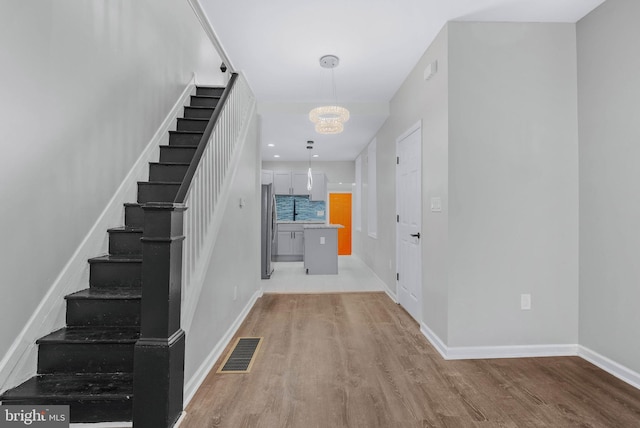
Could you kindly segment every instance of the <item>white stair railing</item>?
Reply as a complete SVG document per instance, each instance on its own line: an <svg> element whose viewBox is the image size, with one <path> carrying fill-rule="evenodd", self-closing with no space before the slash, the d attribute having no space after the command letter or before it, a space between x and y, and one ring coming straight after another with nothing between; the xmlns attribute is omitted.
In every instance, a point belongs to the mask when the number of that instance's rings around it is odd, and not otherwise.
<svg viewBox="0 0 640 428"><path fill-rule="evenodd" d="M229 191L240 152L246 138L251 117L255 109L255 99L243 75L234 75L229 83L231 87L224 105L216 107L221 109L196 169L183 201L187 208L184 214L184 232L185 240L183 246L181 326L184 331L189 331L203 286L208 263L222 222L226 204L229 198ZM180 203L181 198L176 198L176 202Z"/></svg>

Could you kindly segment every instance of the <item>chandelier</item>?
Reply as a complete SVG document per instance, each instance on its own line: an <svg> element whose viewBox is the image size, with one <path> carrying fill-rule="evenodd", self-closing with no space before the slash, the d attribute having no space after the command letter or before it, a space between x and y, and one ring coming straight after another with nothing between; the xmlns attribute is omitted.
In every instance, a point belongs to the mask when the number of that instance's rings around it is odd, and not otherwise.
<svg viewBox="0 0 640 428"><path fill-rule="evenodd" d="M323 134L336 134L341 133L344 129L344 122L348 121L350 116L349 111L345 108L337 105L335 78L333 69L339 64L339 57L332 55L326 55L320 58L320 63L321 67L331 69L331 79L332 93L335 104L317 107L311 110L309 114L309 118L315 125L316 132Z"/></svg>

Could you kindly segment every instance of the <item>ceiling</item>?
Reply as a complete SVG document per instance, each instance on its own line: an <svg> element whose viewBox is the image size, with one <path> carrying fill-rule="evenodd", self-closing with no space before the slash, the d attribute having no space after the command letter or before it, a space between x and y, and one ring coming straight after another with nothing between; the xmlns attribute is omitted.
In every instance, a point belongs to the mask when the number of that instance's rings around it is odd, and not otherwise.
<svg viewBox="0 0 640 428"><path fill-rule="evenodd" d="M451 20L509 22L576 22L604 1L599 0L300 0L200 0L233 69L243 72L257 98L260 117L262 160L299 161L308 159L306 140L315 140L314 152L321 161L353 160L373 138L388 116L390 100L446 22ZM307 117L310 109L333 99L331 88L331 71L320 67L319 58L327 53L340 57L340 65L334 69L337 102L350 110L351 115L343 133L335 135L319 135Z"/></svg>

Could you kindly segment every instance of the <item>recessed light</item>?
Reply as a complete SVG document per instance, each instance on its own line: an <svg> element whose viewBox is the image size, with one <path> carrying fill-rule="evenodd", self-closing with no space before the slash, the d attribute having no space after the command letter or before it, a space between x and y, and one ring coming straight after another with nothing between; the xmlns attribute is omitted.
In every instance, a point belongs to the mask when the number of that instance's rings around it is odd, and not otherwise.
<svg viewBox="0 0 640 428"><path fill-rule="evenodd" d="M319 156L318 154L315 154L311 157L316 158L320 157Z"/></svg>
<svg viewBox="0 0 640 428"><path fill-rule="evenodd" d="M271 143L266 146L270 147L275 147L275 144Z"/></svg>
<svg viewBox="0 0 640 428"><path fill-rule="evenodd" d="M274 155L274 158L280 158L280 155L276 155L278 154Z"/></svg>

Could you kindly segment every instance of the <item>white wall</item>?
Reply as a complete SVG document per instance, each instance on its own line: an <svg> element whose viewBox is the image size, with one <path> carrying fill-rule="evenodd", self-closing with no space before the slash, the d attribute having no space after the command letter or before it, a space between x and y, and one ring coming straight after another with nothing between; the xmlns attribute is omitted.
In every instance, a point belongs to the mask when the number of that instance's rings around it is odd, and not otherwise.
<svg viewBox="0 0 640 428"><path fill-rule="evenodd" d="M640 314L637 305L640 300L640 270L638 260L640 252L640 169L637 162L640 157L640 58L637 47L640 31L637 20L640 15L640 3L634 0L609 0L578 23L577 27L578 49L578 66L580 157L580 344L633 370L640 373L640 343L637 339Z"/></svg>
<svg viewBox="0 0 640 428"><path fill-rule="evenodd" d="M476 346L566 344L577 344L578 322L578 170L576 44L574 24L482 23L454 23L449 26L449 346ZM531 293L532 311L520 310L521 293Z"/></svg>
<svg viewBox="0 0 640 428"><path fill-rule="evenodd" d="M223 77L218 70L220 59L186 1L158 0L81 2L38 0L27 1L9 0L0 4L0 113L3 135L0 139L3 163L0 173L0 222L3 226L3 241L0 245L0 270L3 274L0 308L3 318L0 334L0 356L4 355L43 297L74 252L195 72L199 82L223 84Z"/></svg>
<svg viewBox="0 0 640 428"><path fill-rule="evenodd" d="M240 157L239 165L230 192L230 197L211 258L209 267L191 328L186 334L185 380L188 385L204 373L198 371L204 366L208 369L212 354L223 349L230 337L224 337L234 327L234 323L256 296L260 285L260 216L261 208L259 147L257 133L255 114L250 125L250 129ZM244 198L246 203L243 207L239 206L239 198Z"/></svg>

